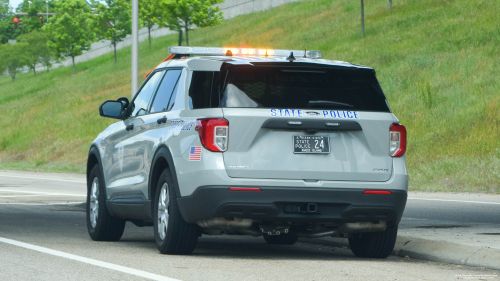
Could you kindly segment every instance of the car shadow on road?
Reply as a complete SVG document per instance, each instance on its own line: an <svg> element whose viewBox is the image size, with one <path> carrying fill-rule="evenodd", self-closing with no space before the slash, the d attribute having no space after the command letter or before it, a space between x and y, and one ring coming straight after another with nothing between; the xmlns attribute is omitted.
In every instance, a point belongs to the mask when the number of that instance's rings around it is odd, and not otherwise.
<svg viewBox="0 0 500 281"><path fill-rule="evenodd" d="M238 237L222 236L217 237L204 237L200 238L196 248L192 255L199 257L215 258L228 259L226 258L241 259L279 259L288 260L292 259L299 260L353 260L357 259L348 249L326 246L322 246L299 242L293 245L271 245L266 243L262 237L254 237L242 236Z"/></svg>
<svg viewBox="0 0 500 281"><path fill-rule="evenodd" d="M191 256L198 257L216 258L225 259L229 258L238 259L279 259L288 260L292 259L301 260L357 260L349 249L327 246L316 245L307 243L299 242L293 245L271 245L266 243L262 237L240 236L235 236L224 235L220 236L204 236L200 238L194 251ZM152 227L136 228L129 227L125 232L124 236L118 243L126 243L127 247L155 249L156 250Z"/></svg>

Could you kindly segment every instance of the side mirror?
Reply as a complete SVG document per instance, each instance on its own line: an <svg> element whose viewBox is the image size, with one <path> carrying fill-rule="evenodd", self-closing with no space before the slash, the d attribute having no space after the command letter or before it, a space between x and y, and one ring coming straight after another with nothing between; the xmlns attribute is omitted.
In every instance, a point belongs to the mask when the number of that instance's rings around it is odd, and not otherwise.
<svg viewBox="0 0 500 281"><path fill-rule="evenodd" d="M129 103L128 99L126 98L120 98L116 101L109 100L104 102L99 108L99 112L101 116L111 118L117 119L121 119L121 120L125 119L126 108L128 107Z"/></svg>

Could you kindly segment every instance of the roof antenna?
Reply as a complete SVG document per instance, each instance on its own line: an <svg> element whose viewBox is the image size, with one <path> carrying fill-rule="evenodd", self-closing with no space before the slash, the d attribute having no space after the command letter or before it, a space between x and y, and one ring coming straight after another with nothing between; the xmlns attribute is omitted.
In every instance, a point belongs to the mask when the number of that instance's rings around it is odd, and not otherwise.
<svg viewBox="0 0 500 281"><path fill-rule="evenodd" d="M293 54L293 52L290 52L289 57L285 58L290 62L292 62L296 60L296 59Z"/></svg>
<svg viewBox="0 0 500 281"><path fill-rule="evenodd" d="M226 54L224 55L227 56L233 56L232 51L231 50L227 50Z"/></svg>
<svg viewBox="0 0 500 281"><path fill-rule="evenodd" d="M265 58L266 57L268 57L268 53L266 48Z"/></svg>
<svg viewBox="0 0 500 281"><path fill-rule="evenodd" d="M307 52L306 48L304 51L304 55L303 58L307 58L306 54Z"/></svg>

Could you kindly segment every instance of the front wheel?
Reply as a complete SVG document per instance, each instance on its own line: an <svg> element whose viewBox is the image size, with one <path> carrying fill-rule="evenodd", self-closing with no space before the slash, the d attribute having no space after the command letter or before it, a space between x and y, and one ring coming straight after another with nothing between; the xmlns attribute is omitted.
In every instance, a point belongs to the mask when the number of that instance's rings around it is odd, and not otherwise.
<svg viewBox="0 0 500 281"><path fill-rule="evenodd" d="M86 216L88 232L91 238L96 241L116 241L120 239L123 234L125 226L125 220L114 217L110 215L107 209L104 182L101 175L99 166L95 165L91 170L87 184L87 189Z"/></svg>
<svg viewBox="0 0 500 281"><path fill-rule="evenodd" d="M155 196L153 215L154 223L154 234L158 250L163 254L169 254L186 255L192 253L196 246L198 238L199 230L198 226L194 224L190 224L185 222L180 213L177 203L177 196L173 180L169 170L166 168L160 176Z"/></svg>
<svg viewBox="0 0 500 281"><path fill-rule="evenodd" d="M389 256L394 248L397 236L398 226L392 226L394 227L389 227L384 231L380 232L368 233L362 233L354 235L349 238L349 244L352 251L355 255L359 257L374 258L385 258Z"/></svg>

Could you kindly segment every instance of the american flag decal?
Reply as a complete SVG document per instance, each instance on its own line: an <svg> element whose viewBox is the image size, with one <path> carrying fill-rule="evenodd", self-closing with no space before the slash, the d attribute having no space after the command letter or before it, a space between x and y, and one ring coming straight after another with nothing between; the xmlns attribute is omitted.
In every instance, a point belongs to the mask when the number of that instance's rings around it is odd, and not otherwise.
<svg viewBox="0 0 500 281"><path fill-rule="evenodd" d="M194 146L190 147L189 161L201 161L202 147L200 146Z"/></svg>

